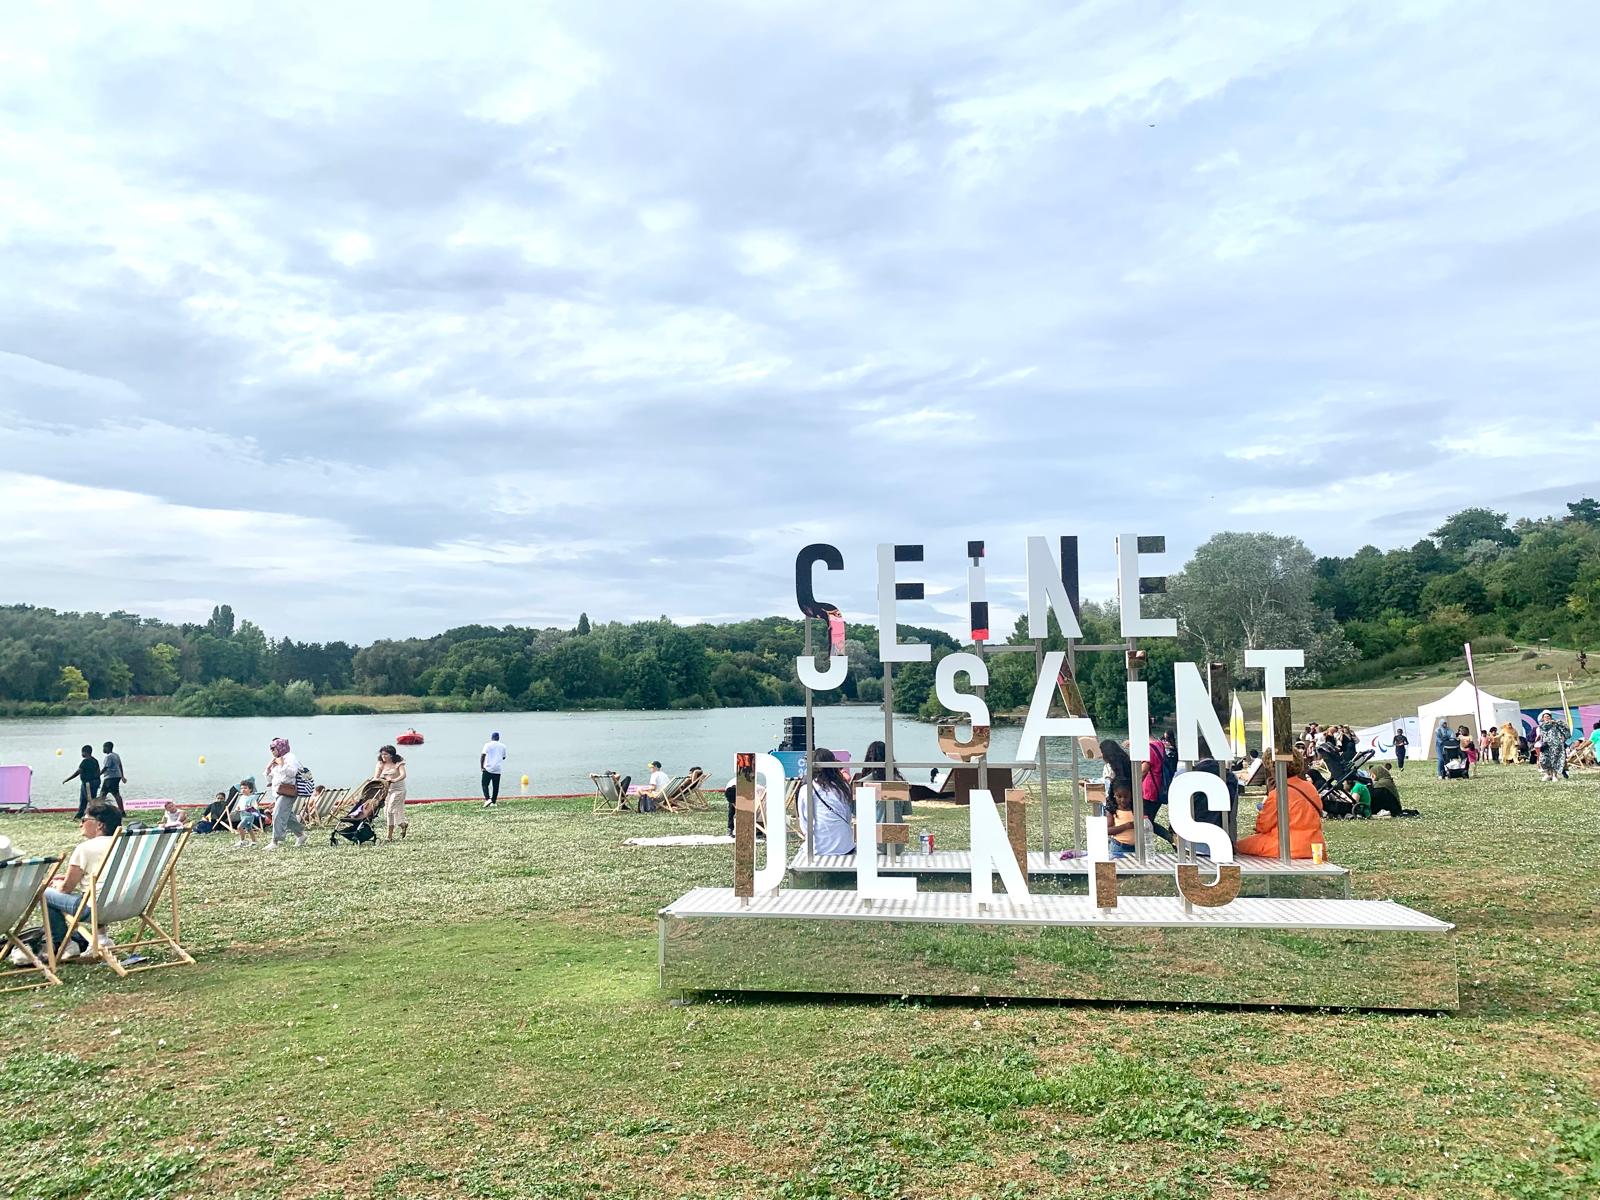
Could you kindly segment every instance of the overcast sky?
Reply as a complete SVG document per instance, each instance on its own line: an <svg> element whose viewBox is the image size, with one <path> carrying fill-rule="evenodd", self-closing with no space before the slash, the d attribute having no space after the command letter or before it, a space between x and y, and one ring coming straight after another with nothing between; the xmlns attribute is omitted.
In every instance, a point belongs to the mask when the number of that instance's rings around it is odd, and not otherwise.
<svg viewBox="0 0 1600 1200"><path fill-rule="evenodd" d="M194 619L224 601L274 634L313 639L425 635L468 621L571 625L577 618L715 620L793 611L793 553L815 539L840 544L848 569L818 593L869 617L876 541L926 542L929 603L902 605L902 621L952 624L964 608L965 539L987 538L997 629L1016 613L1026 534L1080 534L1088 593L1111 594L1115 532L1167 533L1174 567L1211 532L1244 528L1298 534L1319 554L1409 543L1469 503L1538 516L1600 486L1595 398L1600 319L1600 5L1564 4L783 3L667 4L32 6L0 7L0 601Z"/></svg>

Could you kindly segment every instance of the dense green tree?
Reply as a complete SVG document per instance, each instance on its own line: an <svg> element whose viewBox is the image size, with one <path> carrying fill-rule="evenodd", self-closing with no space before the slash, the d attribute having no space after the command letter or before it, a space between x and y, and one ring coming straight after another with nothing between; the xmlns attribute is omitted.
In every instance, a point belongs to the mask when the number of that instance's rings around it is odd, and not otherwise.
<svg viewBox="0 0 1600 1200"><path fill-rule="evenodd" d="M1474 541L1484 539L1506 545L1514 544L1518 538L1506 524L1507 514L1494 512L1483 507L1470 507L1452 515L1431 535L1447 553L1460 554Z"/></svg>

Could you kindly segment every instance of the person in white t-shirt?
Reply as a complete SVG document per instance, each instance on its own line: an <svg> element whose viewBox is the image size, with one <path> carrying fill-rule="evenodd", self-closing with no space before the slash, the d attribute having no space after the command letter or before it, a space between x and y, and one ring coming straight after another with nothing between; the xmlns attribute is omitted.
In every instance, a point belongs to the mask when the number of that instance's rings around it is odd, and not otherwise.
<svg viewBox="0 0 1600 1200"><path fill-rule="evenodd" d="M94 875L99 869L110 849L114 835L121 822L121 812L113 803L96 802L89 807L80 822L83 839L71 853L65 874L43 892L51 942L59 956L74 957L87 947L87 937L80 946L75 936L73 947L62 947L69 919L83 901L80 891L85 877Z"/></svg>
<svg viewBox="0 0 1600 1200"><path fill-rule="evenodd" d="M481 780L485 808L495 807L498 801L501 779L507 756L507 748L501 740L499 732L493 732L489 742L485 744L480 756Z"/></svg>
<svg viewBox="0 0 1600 1200"><path fill-rule="evenodd" d="M305 828L295 812L299 799L297 782L303 766L285 738L272 739L269 747L273 756L266 770L269 792L273 800L273 813L271 833L266 850L278 849L291 834L295 836L297 845L303 846L306 839Z"/></svg>
<svg viewBox="0 0 1600 1200"><path fill-rule="evenodd" d="M649 763L649 779L639 795L639 812L655 811L657 804L666 798L671 782L670 777L663 771L661 762L653 760Z"/></svg>

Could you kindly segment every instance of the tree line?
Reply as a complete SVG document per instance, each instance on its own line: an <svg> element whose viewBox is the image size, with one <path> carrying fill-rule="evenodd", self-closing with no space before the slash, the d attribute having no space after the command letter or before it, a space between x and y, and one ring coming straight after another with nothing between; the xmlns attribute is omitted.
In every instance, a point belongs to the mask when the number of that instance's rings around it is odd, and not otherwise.
<svg viewBox="0 0 1600 1200"><path fill-rule="evenodd" d="M380 640L368 646L273 640L223 603L204 624L173 624L128 613L65 613L23 605L0 607L0 712L65 714L118 708L212 716L291 715L323 711L364 711L359 696L413 696L420 708L475 710L670 709L799 704L804 700L793 666L805 643L801 618L768 617L721 625L679 626L668 620L593 624L584 613L573 628L467 625L427 638ZM1367 545L1349 557L1317 557L1298 538L1258 533L1220 533L1206 541L1145 609L1178 619L1180 638L1146 642L1153 711L1170 712L1172 660L1224 661L1241 684L1253 681L1242 660L1248 648L1302 647L1308 664L1292 681L1301 686L1357 682L1397 668L1444 661L1470 639L1485 649L1541 639L1576 648L1600 639L1600 503L1584 497L1559 516L1508 523L1506 514L1473 507L1454 514L1414 546L1383 551ZM883 692L875 626L848 624L845 647L852 666L844 686L821 701L879 703ZM1110 722L1124 715L1124 665L1115 653L1081 654L1077 677L1092 712ZM989 706L1000 713L1026 708L1035 686L1034 655L1018 652L990 659ZM893 676L894 708L905 713L935 716L934 664L898 664ZM1118 641L1118 614L1112 602L1087 602L1079 618L1088 643ZM901 625L900 639L931 644L934 662L960 646L941 630ZM1065 645L1053 617L1047 649ZM1027 642L1021 617L1007 641Z"/></svg>

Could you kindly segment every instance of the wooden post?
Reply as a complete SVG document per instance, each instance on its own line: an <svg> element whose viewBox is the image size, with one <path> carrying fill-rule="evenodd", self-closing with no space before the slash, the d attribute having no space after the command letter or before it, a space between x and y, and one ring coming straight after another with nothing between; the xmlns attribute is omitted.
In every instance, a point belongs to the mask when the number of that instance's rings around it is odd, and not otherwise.
<svg viewBox="0 0 1600 1200"><path fill-rule="evenodd" d="M1274 778L1276 791L1280 860L1286 864L1291 860L1288 806L1288 763L1294 752L1294 738L1290 700L1285 696L1272 698L1272 710L1274 731Z"/></svg>
<svg viewBox="0 0 1600 1200"><path fill-rule="evenodd" d="M736 753L734 834L735 842L734 894L747 904L754 894L755 852L755 813L756 801L755 754L751 752Z"/></svg>
<svg viewBox="0 0 1600 1200"><path fill-rule="evenodd" d="M1004 793L1008 839L1020 870L1026 879L1028 873L1027 848L1027 795L1022 789L1011 788Z"/></svg>
<svg viewBox="0 0 1600 1200"><path fill-rule="evenodd" d="M911 792L909 783L895 782L879 783L876 813L878 828L874 847L883 846L879 853L889 853L889 847L902 848L909 843L909 827L905 821L911 802ZM897 828L904 832L897 836L884 836L883 832L886 828L891 830Z"/></svg>

